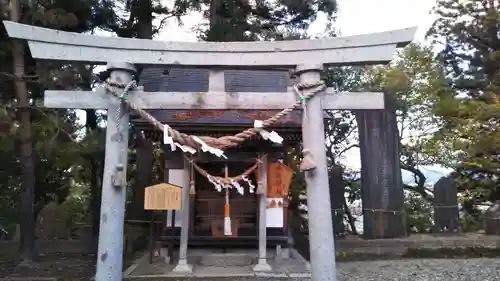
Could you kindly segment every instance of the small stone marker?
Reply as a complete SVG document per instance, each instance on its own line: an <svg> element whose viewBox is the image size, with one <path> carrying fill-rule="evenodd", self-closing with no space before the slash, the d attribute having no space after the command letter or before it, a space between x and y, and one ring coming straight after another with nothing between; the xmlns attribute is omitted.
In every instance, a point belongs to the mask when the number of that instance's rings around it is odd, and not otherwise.
<svg viewBox="0 0 500 281"><path fill-rule="evenodd" d="M434 184L434 218L436 231L440 233L451 233L458 232L460 228L459 217L459 211L457 195L457 186L454 180L449 177L443 177Z"/></svg>
<svg viewBox="0 0 500 281"><path fill-rule="evenodd" d="M62 209L60 205L53 201L43 207L38 216L36 221L35 232L36 237L40 239L48 240L69 239L69 217L65 210Z"/></svg>
<svg viewBox="0 0 500 281"><path fill-rule="evenodd" d="M498 200L491 206L487 209L485 213L484 224L485 233L488 235L500 235L500 200Z"/></svg>

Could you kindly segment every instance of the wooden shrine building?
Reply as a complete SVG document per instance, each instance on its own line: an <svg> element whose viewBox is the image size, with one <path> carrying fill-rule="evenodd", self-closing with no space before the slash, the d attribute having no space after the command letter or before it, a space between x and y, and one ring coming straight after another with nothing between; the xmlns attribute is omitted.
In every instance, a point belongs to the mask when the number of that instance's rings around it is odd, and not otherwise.
<svg viewBox="0 0 500 281"><path fill-rule="evenodd" d="M190 190L189 239L189 245L215 245L223 247L240 246L248 246L257 247L259 235L259 196L256 192L250 193L248 185L242 184L245 190L243 196L236 189L231 189L229 197L231 209L232 235L228 236L222 231L224 214L225 193L217 191L206 177L195 171L189 174L194 177L194 190ZM156 67L144 69L139 78L139 85L144 87L145 92L207 92L211 91L269 93L291 91L292 82L288 71L269 71L227 70L215 76L219 83L210 83L208 69ZM277 163L282 159L287 147L301 142L301 115L299 111L282 118L274 127L265 130L277 132L283 139L282 145L257 137L245 142L237 148L226 150L227 160L215 156L209 153L197 153L193 156L197 165L212 175L224 177L224 170L227 165L229 176L237 176L256 163L256 159L266 153L268 164ZM153 110L149 111L157 120L187 134L217 137L235 134L254 126L254 120L265 120L279 111L235 110L194 110ZM286 245L288 240L288 220L287 216L288 198L284 197L266 198L271 204L278 204L282 211L267 209L266 217L268 245ZM188 162L184 167L174 166L183 161L168 161L175 157L183 157L178 153L172 152L169 145L163 145L165 160L165 166L168 182L185 187L186 179L178 179L187 176L185 171L190 169ZM149 141L162 142L163 135L152 127L146 121L132 114L131 122L136 132L140 132ZM178 210L174 214L175 227L174 240L178 243L183 220ZM171 239L170 229L173 213L169 210L166 229L162 238L167 241ZM247 177L256 188L259 182L254 172ZM137 158L144 157L138 154L151 155L151 151L137 148ZM224 89L209 89L209 85L224 85ZM147 179L139 179L137 185L147 186ZM140 202L141 198L139 194L134 194L134 199ZM138 171L149 167L137 167Z"/></svg>

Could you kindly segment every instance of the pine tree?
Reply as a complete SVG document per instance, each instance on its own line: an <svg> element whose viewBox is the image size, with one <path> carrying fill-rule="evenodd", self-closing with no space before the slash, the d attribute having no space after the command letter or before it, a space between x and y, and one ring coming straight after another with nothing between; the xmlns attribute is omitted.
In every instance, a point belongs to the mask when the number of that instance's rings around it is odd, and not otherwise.
<svg viewBox="0 0 500 281"><path fill-rule="evenodd" d="M319 13L326 13L332 20L334 14L337 10L337 1L329 0L301 1L289 0L291 1L235 0L209 0L201 3L210 8L204 12L205 17L209 19L208 27L203 30L200 35L200 39L207 41L246 41L269 40L279 40L287 36L290 30L305 32L312 21L314 21Z"/></svg>
<svg viewBox="0 0 500 281"><path fill-rule="evenodd" d="M493 200L500 198L500 190L497 183L500 172L500 136L497 132L500 128L500 11L500 2L492 0L472 0L468 1L454 0L440 0L435 10L439 16L429 33L435 40L445 44L440 56L447 69L454 90L454 94L441 95L439 104L436 113L445 119L445 125L435 138L452 143L456 156L461 160L457 164L459 172L466 176L469 180L465 185L470 186L478 198ZM476 188L478 181L471 180L473 174L481 179L480 189Z"/></svg>

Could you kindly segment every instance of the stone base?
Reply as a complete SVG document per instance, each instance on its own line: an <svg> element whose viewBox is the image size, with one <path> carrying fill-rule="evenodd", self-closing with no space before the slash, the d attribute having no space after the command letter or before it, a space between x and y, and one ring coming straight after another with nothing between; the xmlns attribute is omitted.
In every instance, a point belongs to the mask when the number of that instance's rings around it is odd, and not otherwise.
<svg viewBox="0 0 500 281"><path fill-rule="evenodd" d="M172 272L179 273L192 273L193 269L192 270L192 266L187 263L187 260L179 260L178 264L177 265L172 271Z"/></svg>
<svg viewBox="0 0 500 281"><path fill-rule="evenodd" d="M266 259L259 259L258 263L254 266L253 271L256 272L267 272L272 271L272 269L270 265L268 264Z"/></svg>
<svg viewBox="0 0 500 281"><path fill-rule="evenodd" d="M282 248L281 257L283 259L288 259L286 260L290 259L290 249L288 248L284 248L283 250Z"/></svg>
<svg viewBox="0 0 500 281"><path fill-rule="evenodd" d="M215 253L213 254L209 254L201 256L199 263L199 265L204 266L222 267L237 266L249 266L253 264L255 259L255 256L244 253Z"/></svg>
<svg viewBox="0 0 500 281"><path fill-rule="evenodd" d="M170 264L174 264L175 262L175 256L174 258L175 253L173 256L169 256L169 252L168 248L161 248L160 251L160 256L163 260L164 258L165 263Z"/></svg>
<svg viewBox="0 0 500 281"><path fill-rule="evenodd" d="M290 258L290 249L288 248L282 248L281 245L277 245L276 248L276 253L275 260L291 259Z"/></svg>

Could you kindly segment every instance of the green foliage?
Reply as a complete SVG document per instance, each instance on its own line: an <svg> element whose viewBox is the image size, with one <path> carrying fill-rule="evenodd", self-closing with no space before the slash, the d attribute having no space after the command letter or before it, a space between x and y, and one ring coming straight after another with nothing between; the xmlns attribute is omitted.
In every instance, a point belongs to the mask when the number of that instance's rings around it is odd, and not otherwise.
<svg viewBox="0 0 500 281"><path fill-rule="evenodd" d="M70 195L65 199L61 206L65 211L68 215L70 219L70 227L72 227L78 223L83 223L88 221L91 212L90 205L90 197L89 190L88 186L77 185L73 185L71 189Z"/></svg>
<svg viewBox="0 0 500 281"><path fill-rule="evenodd" d="M460 230L463 232L476 232L483 229L484 225L483 222L483 218L482 214L478 215L472 215L466 212L465 212L461 214L460 219Z"/></svg>
<svg viewBox="0 0 500 281"><path fill-rule="evenodd" d="M246 41L269 40L280 40L289 39L290 31L294 36L303 34L312 21L314 21L319 13L325 13L333 19L332 15L337 11L337 1L327 0L303 1L259 1L227 0L220 0L214 1L202 0L201 3L210 9L204 12L205 16L209 21L207 26L200 25L200 39L207 41ZM215 14L211 13L215 10Z"/></svg>
<svg viewBox="0 0 500 281"><path fill-rule="evenodd" d="M417 233L430 233L433 229L433 208L432 203L427 200L423 199L419 194L411 192L406 194L405 198L404 209L406 216L406 222L410 232Z"/></svg>
<svg viewBox="0 0 500 281"><path fill-rule="evenodd" d="M331 165L335 163L331 161L338 161L344 158L346 152L351 149L358 146L355 138L353 138L356 130L356 125L355 118L351 111L340 111L326 111L328 118L325 119L325 125L327 140L327 155ZM333 88L338 91L354 91L359 90L362 86L362 82L364 69L359 67L332 67L325 70L322 74L322 78L328 86Z"/></svg>
<svg viewBox="0 0 500 281"><path fill-rule="evenodd" d="M84 67L73 65L42 62L35 62L27 52L25 60L26 74L32 76L37 73L40 78L27 82L28 97L30 100L31 130L33 145L32 158L35 170L34 181L34 206L35 214L48 202L56 198L60 203L67 197L78 167L82 161L80 152L81 146L76 140L77 133L81 128L76 123L76 116L74 111L66 110L52 110L38 106L43 97L43 93L46 88L59 89L82 87L81 79ZM19 156L20 145L19 128L15 104L12 71L12 60L10 39L3 32L0 36L0 55L3 63L0 67L0 100L2 105L0 109L1 122L0 139L0 151L2 155L2 161L0 169L0 224L12 225L21 222L19 204L21 200L21 183L25 182L20 166L24 164ZM87 32L95 27L94 17L97 13L101 13L104 8L100 6L98 0L78 0L74 1L53 1L31 2L27 5L23 5L21 17L24 23L75 32ZM5 1L0 5L4 10ZM28 210L24 214L31 214Z"/></svg>
<svg viewBox="0 0 500 281"><path fill-rule="evenodd" d="M438 96L439 100L436 112L444 121L443 127L435 136L436 141L447 143L446 149L456 157L452 164L457 170L462 188L472 200L482 201L487 200L493 201L500 198L500 191L498 183L498 176L500 172L500 164L498 156L500 151L499 123L498 112L500 108L500 43L498 32L500 24L500 4L496 1L478 1L439 0L435 11L439 15L428 35L435 40L444 43L444 47L439 57L445 67L452 83L453 91Z"/></svg>
<svg viewBox="0 0 500 281"><path fill-rule="evenodd" d="M417 193L425 199L431 201L432 197L427 189L427 179L418 166L424 165L449 164L453 156L442 148L447 144L438 141L433 137L443 126L443 119L435 114L436 107L440 95L448 94L451 90L446 74L441 62L435 57L432 48L417 44L410 44L399 52L397 57L391 64L384 66L367 67L362 74L362 86L357 86L369 91L383 91L392 95L394 99L399 133L401 143L400 152L400 162L401 168L413 174L414 184L405 185L406 189Z"/></svg>
<svg viewBox="0 0 500 281"><path fill-rule="evenodd" d="M414 192L407 196L405 206L408 224L420 232L428 232L432 226L430 199L425 177L419 169L420 165L439 164L457 169L455 175L465 199L474 202L499 199L500 145L498 112L500 108L500 41L497 34L500 24L500 3L480 1L439 0L436 9L439 16L429 34L446 45L437 58L432 48L414 44L402 49L394 63L387 66L365 67L336 67L327 69L322 76L328 85L339 91L375 90L389 92L397 98L397 113L401 139L401 166L415 175L415 185L405 187ZM332 22L337 9L337 2L328 0L302 1L239 1L175 0L167 6L158 0L57 0L33 2L23 10L23 22L73 32L93 32L96 28L113 32L119 36L149 38L158 33L167 17L180 18L191 10L202 11L209 20L209 26L200 25L200 38L209 41L285 40L307 37L306 29L319 13L326 13ZM28 73L41 75L39 80L27 84L32 101L32 125L36 174L35 203L37 209L53 198L58 198L76 223L85 220L89 213L91 190L101 183L94 175L102 173L103 142L103 130L97 126L103 117L92 111L83 137L77 140L77 133L84 128L77 125L74 111L46 109L36 106L43 97L43 89L91 88L94 79L91 67L75 64L59 64L51 62L36 62L26 56ZM12 225L18 221L20 188L23 179L20 168L18 127L13 95L11 45L5 34L0 34L0 59L5 63L0 66L0 151L2 155L0 166L0 225ZM349 149L357 146L355 135L356 126L354 116L348 111L331 111L325 123L328 137L327 150L331 165L336 164ZM345 171L347 201L352 203L362 197L357 171ZM305 189L303 174L297 172L291 186L292 204L297 204ZM466 213L461 219L464 229L475 230L480 224L480 217ZM297 170L299 147L289 155L291 166ZM6 4L0 4L0 14L5 16ZM132 167L129 171L130 183L134 182ZM152 26L153 19L159 19L160 24Z"/></svg>

